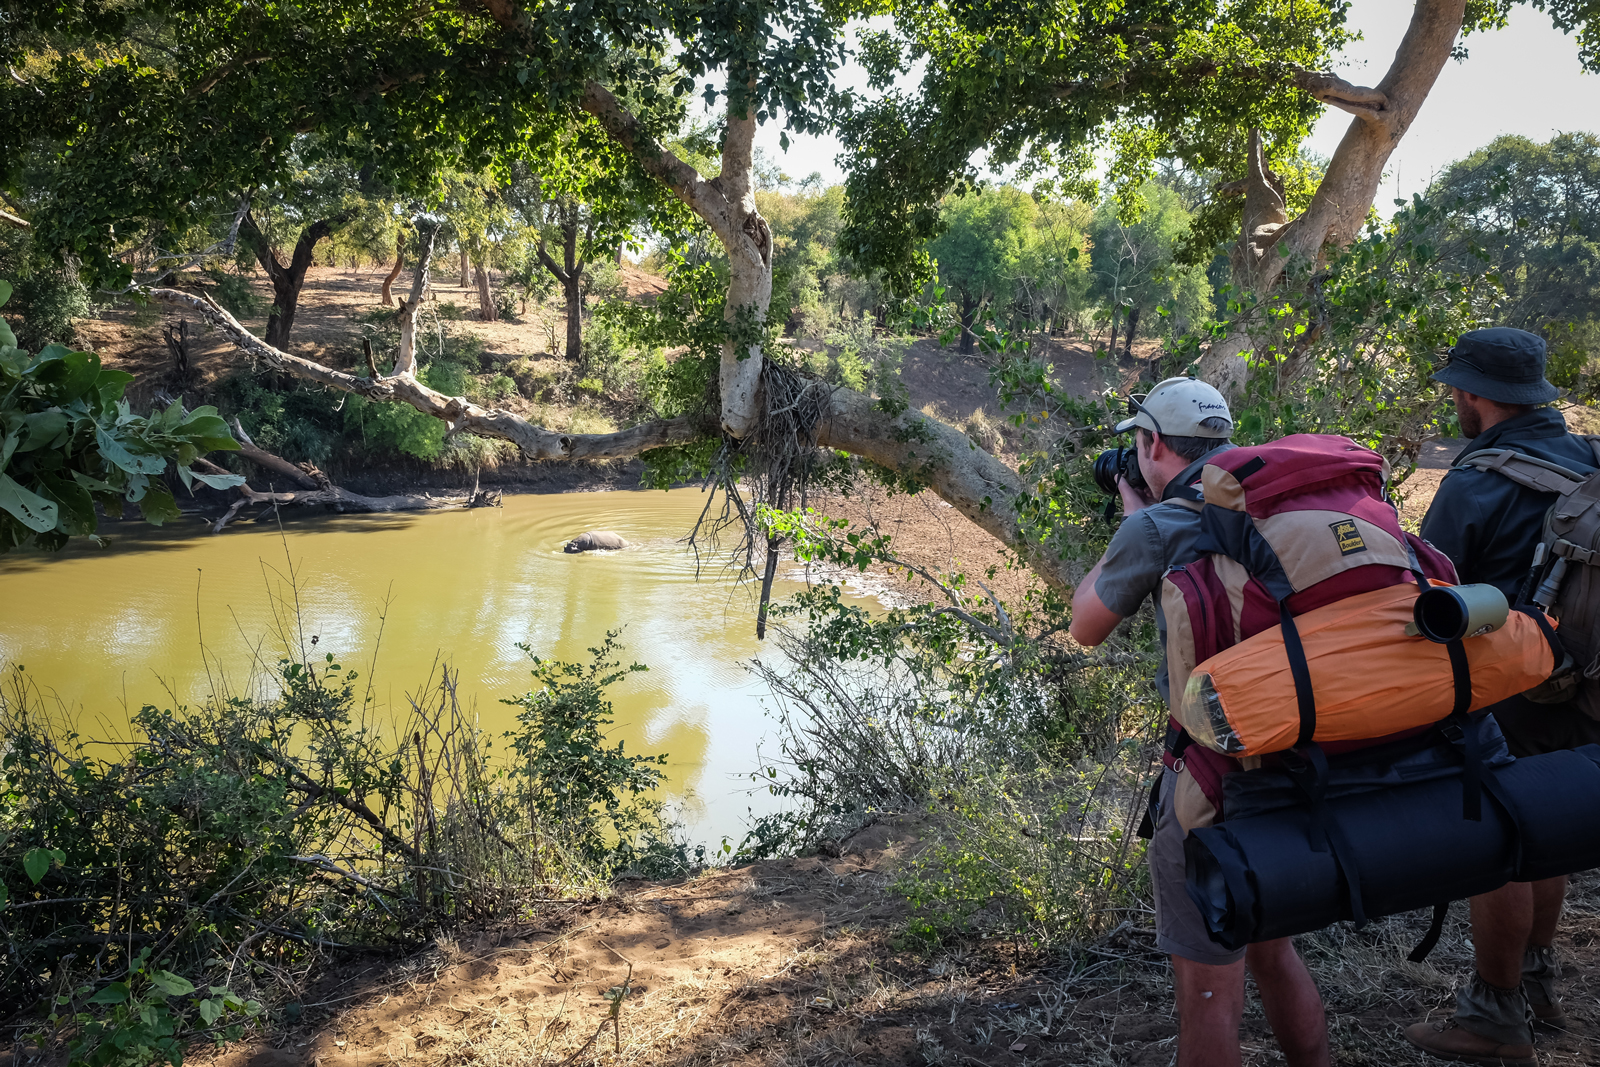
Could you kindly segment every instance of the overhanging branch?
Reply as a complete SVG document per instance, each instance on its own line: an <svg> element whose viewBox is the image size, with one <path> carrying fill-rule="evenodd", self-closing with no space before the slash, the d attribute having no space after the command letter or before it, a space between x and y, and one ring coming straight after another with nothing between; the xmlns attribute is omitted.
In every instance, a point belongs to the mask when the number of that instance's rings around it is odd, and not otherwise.
<svg viewBox="0 0 1600 1067"><path fill-rule="evenodd" d="M191 310L223 333L234 345L256 359L292 376L377 401L398 401L445 422L450 429L508 441L518 446L529 458L545 460L588 460L632 457L653 448L688 443L706 436L706 430L695 420L687 417L654 421L611 434L564 434L535 426L511 412L500 409L484 409L462 397L449 397L424 385L409 373L376 378L348 374L278 349L257 338L205 294L193 294L173 289L157 288L147 292L154 301Z"/></svg>
<svg viewBox="0 0 1600 1067"><path fill-rule="evenodd" d="M1085 91L1127 90L1137 88L1142 82L1171 79L1175 73L1180 80L1201 81L1217 77L1285 83L1301 90L1323 103L1373 121L1382 121L1389 107L1389 95L1377 89L1355 85L1330 72L1310 70L1284 65L1230 67L1211 60L1200 60L1179 69L1160 68L1159 76L1143 70L1130 70L1114 76L1077 80L1053 85L1050 90L1056 98L1066 98Z"/></svg>
<svg viewBox="0 0 1600 1067"><path fill-rule="evenodd" d="M814 443L844 451L919 481L1022 557L1050 586L1069 593L1081 569L1031 539L1016 508L1024 493L1016 472L985 451L974 447L963 432L911 410L890 416L869 396L847 389L830 389ZM685 444L718 435L714 419L687 417L653 421L611 434L563 434L534 426L509 411L483 409L461 397L448 397L403 374L373 378L344 373L280 350L255 337L209 297L166 288L149 290L150 299L190 310L224 333L230 341L254 358L292 376L371 399L403 403L445 422L453 429L513 442L531 459L578 460L630 458L655 448Z"/></svg>
<svg viewBox="0 0 1600 1067"><path fill-rule="evenodd" d="M683 161L658 141L631 112L626 109L610 90L597 82L589 81L580 102L582 109L594 117L611 138L624 148L645 171L665 184L715 231L725 244L731 240L732 223L728 199L717 186L703 178L696 169Z"/></svg>

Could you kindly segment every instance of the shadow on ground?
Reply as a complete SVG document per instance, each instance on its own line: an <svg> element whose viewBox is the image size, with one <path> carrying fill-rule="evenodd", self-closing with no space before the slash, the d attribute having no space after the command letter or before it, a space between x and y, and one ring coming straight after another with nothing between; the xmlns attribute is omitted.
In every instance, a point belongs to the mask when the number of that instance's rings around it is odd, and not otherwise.
<svg viewBox="0 0 1600 1067"><path fill-rule="evenodd" d="M640 885L603 904L577 906L541 927L489 931L446 942L396 965L355 964L308 995L304 1024L217 1056L228 1067L351 1066L376 1063L548 1065L606 1063L663 1065L764 1064L786 1067L912 1064L1000 1066L1109 1064L1154 1067L1175 1062L1177 1025L1171 1013L1168 966L1152 949L1147 917L1138 916L1098 943L1070 954L1032 954L985 942L924 953L908 950L899 938L907 911L887 887L901 851L886 847L887 829L878 826L847 844L841 856L755 864L676 885ZM1336 1065L1418 1065L1436 1063L1403 1043L1399 1029L1408 1022L1449 1013L1454 983L1469 967L1465 904L1457 904L1441 946L1424 965L1403 958L1423 933L1426 915L1394 917L1357 932L1346 923L1300 941L1327 1003ZM1595 981L1600 933L1600 876L1576 880L1560 943L1569 964L1561 985L1573 1029L1538 1037L1541 1065L1591 1064L1600 1054L1600 989ZM1246 1065L1282 1064L1252 988L1242 1038ZM633 992L623 1003L618 1033L605 995L629 978Z"/></svg>

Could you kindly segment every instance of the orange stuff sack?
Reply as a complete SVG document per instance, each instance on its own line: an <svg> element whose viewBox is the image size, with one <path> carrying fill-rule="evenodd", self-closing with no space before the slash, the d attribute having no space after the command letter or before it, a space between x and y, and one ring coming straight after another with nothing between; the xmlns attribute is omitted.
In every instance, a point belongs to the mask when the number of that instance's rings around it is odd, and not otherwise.
<svg viewBox="0 0 1600 1067"><path fill-rule="evenodd" d="M1298 615L1294 621L1302 643L1316 697L1315 743L1351 741L1383 736L1440 721L1452 713L1456 698L1448 646L1406 634L1417 596L1417 585L1407 583L1372 589ZM1189 673L1173 716L1201 745L1235 757L1266 755L1295 747L1301 726L1297 710L1297 694L1281 626L1272 626L1201 661ZM1481 709L1542 683L1555 668L1552 650L1533 617L1513 610L1502 628L1462 641L1470 666L1471 710Z"/></svg>

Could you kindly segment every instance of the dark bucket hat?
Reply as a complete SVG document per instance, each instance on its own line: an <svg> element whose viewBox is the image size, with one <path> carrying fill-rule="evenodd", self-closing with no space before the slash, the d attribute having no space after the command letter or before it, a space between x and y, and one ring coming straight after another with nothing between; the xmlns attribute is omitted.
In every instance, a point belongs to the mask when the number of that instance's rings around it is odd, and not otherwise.
<svg viewBox="0 0 1600 1067"><path fill-rule="evenodd" d="M1461 335L1449 353L1447 363L1431 378L1498 403L1512 405L1530 405L1546 403L1558 399L1564 392L1545 380L1546 342L1536 334L1510 327L1497 327L1472 331Z"/></svg>

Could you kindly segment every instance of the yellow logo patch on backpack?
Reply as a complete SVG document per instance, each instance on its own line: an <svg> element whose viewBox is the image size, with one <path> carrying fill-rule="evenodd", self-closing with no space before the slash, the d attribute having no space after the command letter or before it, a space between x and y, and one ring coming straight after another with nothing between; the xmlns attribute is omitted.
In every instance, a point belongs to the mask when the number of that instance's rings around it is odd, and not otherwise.
<svg viewBox="0 0 1600 1067"><path fill-rule="evenodd" d="M1346 519L1329 524L1334 535L1341 555L1346 556L1359 552L1367 552L1367 547L1354 521Z"/></svg>

